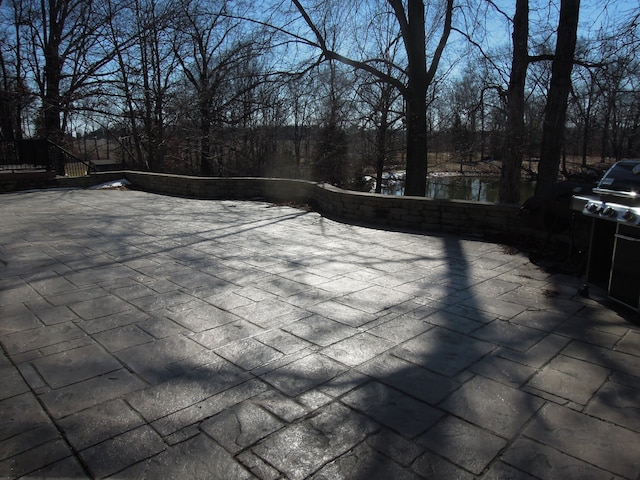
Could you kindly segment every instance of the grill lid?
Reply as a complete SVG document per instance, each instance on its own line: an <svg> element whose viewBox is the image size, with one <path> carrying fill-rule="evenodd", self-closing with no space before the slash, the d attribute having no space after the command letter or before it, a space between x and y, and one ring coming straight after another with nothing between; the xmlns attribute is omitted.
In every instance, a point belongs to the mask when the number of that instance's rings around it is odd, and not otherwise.
<svg viewBox="0 0 640 480"><path fill-rule="evenodd" d="M598 184L597 188L593 188L593 192L602 195L611 195L629 198L635 198L640 192L640 160L623 160L616 163L607 171Z"/></svg>

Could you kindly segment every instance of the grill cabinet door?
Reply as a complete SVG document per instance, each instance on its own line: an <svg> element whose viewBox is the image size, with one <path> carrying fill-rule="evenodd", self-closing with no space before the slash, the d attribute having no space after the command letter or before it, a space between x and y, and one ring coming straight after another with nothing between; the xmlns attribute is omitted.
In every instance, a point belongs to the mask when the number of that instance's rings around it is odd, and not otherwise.
<svg viewBox="0 0 640 480"><path fill-rule="evenodd" d="M615 236L615 241L609 285L609 296L613 299L637 310L640 305L640 230L636 228L626 228L620 225Z"/></svg>

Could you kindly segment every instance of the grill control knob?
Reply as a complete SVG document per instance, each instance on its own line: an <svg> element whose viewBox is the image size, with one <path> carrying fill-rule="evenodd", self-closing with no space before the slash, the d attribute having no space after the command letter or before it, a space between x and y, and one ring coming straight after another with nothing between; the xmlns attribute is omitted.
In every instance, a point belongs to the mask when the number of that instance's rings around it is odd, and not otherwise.
<svg viewBox="0 0 640 480"><path fill-rule="evenodd" d="M636 216L636 214L635 213L628 209L627 209L622 216L622 218L626 221L631 221L635 220Z"/></svg>
<svg viewBox="0 0 640 480"><path fill-rule="evenodd" d="M617 216L617 213L615 209L611 207L607 207L602 211L602 215L607 216L613 218Z"/></svg>
<svg viewBox="0 0 640 480"><path fill-rule="evenodd" d="M598 209L598 205L594 203L590 203L586 205L585 209L590 213L595 213Z"/></svg>

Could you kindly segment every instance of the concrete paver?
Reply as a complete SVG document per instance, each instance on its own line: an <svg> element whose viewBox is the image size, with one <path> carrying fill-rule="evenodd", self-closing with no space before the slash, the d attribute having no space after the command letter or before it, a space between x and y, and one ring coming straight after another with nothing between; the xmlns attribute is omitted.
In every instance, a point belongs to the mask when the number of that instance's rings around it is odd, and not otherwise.
<svg viewBox="0 0 640 480"><path fill-rule="evenodd" d="M506 445L506 440L484 429L452 416L447 416L431 428L418 442L434 452L438 453L458 465L476 474L481 474L488 465ZM454 449L450 448L451 442L456 442L460 438L466 439Z"/></svg>
<svg viewBox="0 0 640 480"><path fill-rule="evenodd" d="M637 440L637 432L591 417L582 414L571 409L564 408L556 404L550 403L541 410L537 421L528 425L524 432L525 436L579 459L626 478L632 478L637 475L640 470L640 444Z"/></svg>
<svg viewBox="0 0 640 480"><path fill-rule="evenodd" d="M640 474L640 334L635 315L576 295L583 279L545 271L530 263L525 255L479 239L378 230L336 222L305 210L262 202L212 201L166 197L132 190L55 190L7 194L0 196L0 478L27 478L396 479L443 478L473 479L638 478Z"/></svg>

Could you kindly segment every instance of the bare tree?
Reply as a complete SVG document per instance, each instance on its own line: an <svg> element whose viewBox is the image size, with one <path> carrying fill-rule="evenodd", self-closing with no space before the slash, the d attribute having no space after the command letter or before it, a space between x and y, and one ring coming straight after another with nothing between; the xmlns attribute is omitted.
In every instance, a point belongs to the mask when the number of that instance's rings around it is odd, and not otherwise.
<svg viewBox="0 0 640 480"><path fill-rule="evenodd" d="M136 0L135 5L136 23L140 33L136 46L139 55L140 81L141 79L142 120L144 131L148 168L153 171L160 170L166 149L165 136L165 108L168 94L173 83L173 77L177 64L177 60L169 44L164 39L173 12L169 5L165 6L154 0L148 0L144 3Z"/></svg>
<svg viewBox="0 0 640 480"><path fill-rule="evenodd" d="M507 92L507 115L500 184L499 200L503 203L519 203L520 197L521 171L525 133L524 124L525 96L525 88L527 72L529 61L528 42L529 36L529 9L528 0L517 0L513 23L513 52L509 85Z"/></svg>
<svg viewBox="0 0 640 480"><path fill-rule="evenodd" d="M24 60L33 75L41 105L41 115L39 125L39 134L61 142L68 123L69 115L80 108L84 99L102 94L105 70L114 53L113 49L103 41L103 26L108 23L107 13L99 2L87 0L15 0L14 10L21 13L19 20L28 52L22 52L25 56Z"/></svg>
<svg viewBox="0 0 640 480"><path fill-rule="evenodd" d="M290 79L285 84L288 109L288 115L292 123L291 128L291 139L293 151L294 169L294 176L297 178L303 176L302 165L303 155L308 158L310 149L309 132L311 124L312 108L312 100L308 92L314 80L306 75L301 75Z"/></svg>
<svg viewBox="0 0 640 480"><path fill-rule="evenodd" d="M428 69L426 47L425 6L423 0L387 0L395 16L405 50L407 63L406 67L397 65L393 69L400 74L392 76L374 66L369 58L358 60L342 55L329 46L321 25L316 24L300 0L291 0L315 36L315 40L309 40L308 43L320 49L324 58L341 62L354 68L365 70L382 81L394 86L401 94L405 103L405 116L407 132L406 160L407 166L405 194L421 196L426 195L427 153L427 110L426 99L427 91L434 79L445 47L451 32L454 6L454 0L446 0L443 9L441 34L434 51Z"/></svg>
<svg viewBox="0 0 640 480"><path fill-rule="evenodd" d="M13 89L11 80L11 76L8 70L7 62L5 60L3 52L0 50L0 139L14 140L15 136L14 123L13 119L15 118L16 113L15 105L11 98L11 93Z"/></svg>
<svg viewBox="0 0 640 480"><path fill-rule="evenodd" d="M283 175L287 169L286 164L278 155L281 128L284 124L285 110L283 99L279 92L281 85L278 81L268 81L256 50L249 48L242 62L234 70L231 83L227 86L228 94L224 109L233 112L226 125L230 133L227 142L236 159L235 172L256 175ZM249 54L250 50L256 55Z"/></svg>
<svg viewBox="0 0 640 480"><path fill-rule="evenodd" d="M324 91L320 112L318 138L314 165L314 177L319 180L323 180L335 185L344 186L347 169L348 149L347 136L345 126L345 85L344 76L335 61L330 60L321 67L322 71Z"/></svg>
<svg viewBox="0 0 640 480"><path fill-rule="evenodd" d="M538 169L538 180L536 186L536 195L548 194L557 182L564 137L567 102L571 86L571 74L573 66L577 34L580 0L562 0L561 3L555 54L553 58L551 84L549 90L544 122L540 161Z"/></svg>
<svg viewBox="0 0 640 480"><path fill-rule="evenodd" d="M120 124L120 132L119 141L123 151L123 163L129 163L129 167L138 167L147 164L143 151L142 136L139 126L138 117L139 110L136 104L136 76L130 72L136 60L132 60L131 52L137 36L137 29L131 27L134 23L134 9L127 3L122 3L117 0L109 0L107 4L108 8L111 13L107 28L106 38L114 45L115 59L118 68L112 81L115 91L112 96L118 103L109 113L120 120L115 123ZM115 16L117 10L121 15ZM130 162L124 161L127 156Z"/></svg>
<svg viewBox="0 0 640 480"><path fill-rule="evenodd" d="M581 67L574 74L573 86L571 90L571 101L569 106L572 116L568 118L580 129L579 147L581 159L581 168L584 170L588 168L587 162L593 131L592 125L601 94L597 77L600 73L600 69ZM566 174L566 168L564 168L563 174ZM588 46L584 44L585 51Z"/></svg>
<svg viewBox="0 0 640 480"><path fill-rule="evenodd" d="M224 77L229 74L233 65L240 62L239 53L233 46L234 40L231 35L238 26L238 22L229 20L226 0L216 2L189 1L181 4L179 20L174 45L174 49L184 75L193 88L197 97L196 107L198 115L200 146L200 174L207 176L213 174L211 131L212 123L219 123L222 114L215 105L220 103L221 91L224 87Z"/></svg>
<svg viewBox="0 0 640 480"><path fill-rule="evenodd" d="M358 89L358 96L363 104L365 128L373 128L373 153L372 157L376 172L376 180L375 193L381 193L385 167L387 167L397 151L393 146L394 133L398 128L402 114L398 104L399 95L396 89L387 83L381 82L367 74Z"/></svg>
<svg viewBox="0 0 640 480"><path fill-rule="evenodd" d="M477 61L470 60L467 64L459 77L449 84L446 98L446 102L450 110L448 127L449 139L454 155L460 163L460 173L463 173L463 163L472 163L479 148L481 159L483 155L482 136L484 110L484 97L489 85L483 85L483 72L476 69Z"/></svg>
<svg viewBox="0 0 640 480"><path fill-rule="evenodd" d="M122 113L127 122L126 137L130 139L133 148L132 155L136 163L152 171L161 171L167 148L167 107L176 81L175 74L178 63L171 42L167 41L170 26L175 16L172 6L157 0L134 0L119 2L112 0L109 5L112 12L118 11L118 16L109 24L110 38L114 45L116 59L118 66L117 79L113 83L117 85L123 102Z"/></svg>
<svg viewBox="0 0 640 480"><path fill-rule="evenodd" d="M373 151L370 159L375 167L376 174L375 193L381 193L382 189L384 169L397 153L397 146L391 145L395 139L394 133L401 125L401 119L403 115L400 93L394 86L363 70L356 71L359 77L357 94L361 107L365 129L372 129L374 133L372 141ZM371 22L374 27L370 40L375 46L377 60L371 63L388 76L394 75L394 65L398 63L401 46L401 39L394 30L391 17L386 16L373 16Z"/></svg>
<svg viewBox="0 0 640 480"><path fill-rule="evenodd" d="M0 24L2 28L0 32L0 138L11 140L22 138L22 123L23 113L27 105L32 101L33 97L27 85L23 66L24 55L22 38L23 34L22 30L25 26L23 9L25 5L15 2L12 9L7 8L0 11Z"/></svg>
<svg viewBox="0 0 640 480"><path fill-rule="evenodd" d="M600 143L599 150L601 161L605 162L608 157L619 159L624 155L636 155L632 147L631 152L625 148L626 134L629 130L628 126L637 124L634 119L638 114L638 99L640 88L640 63L637 59L637 52L640 48L638 16L631 19L627 25L622 26L620 34L616 35L609 33L602 40L599 53L602 60L595 72L594 79L597 83L598 99L600 106L597 122L600 127Z"/></svg>

